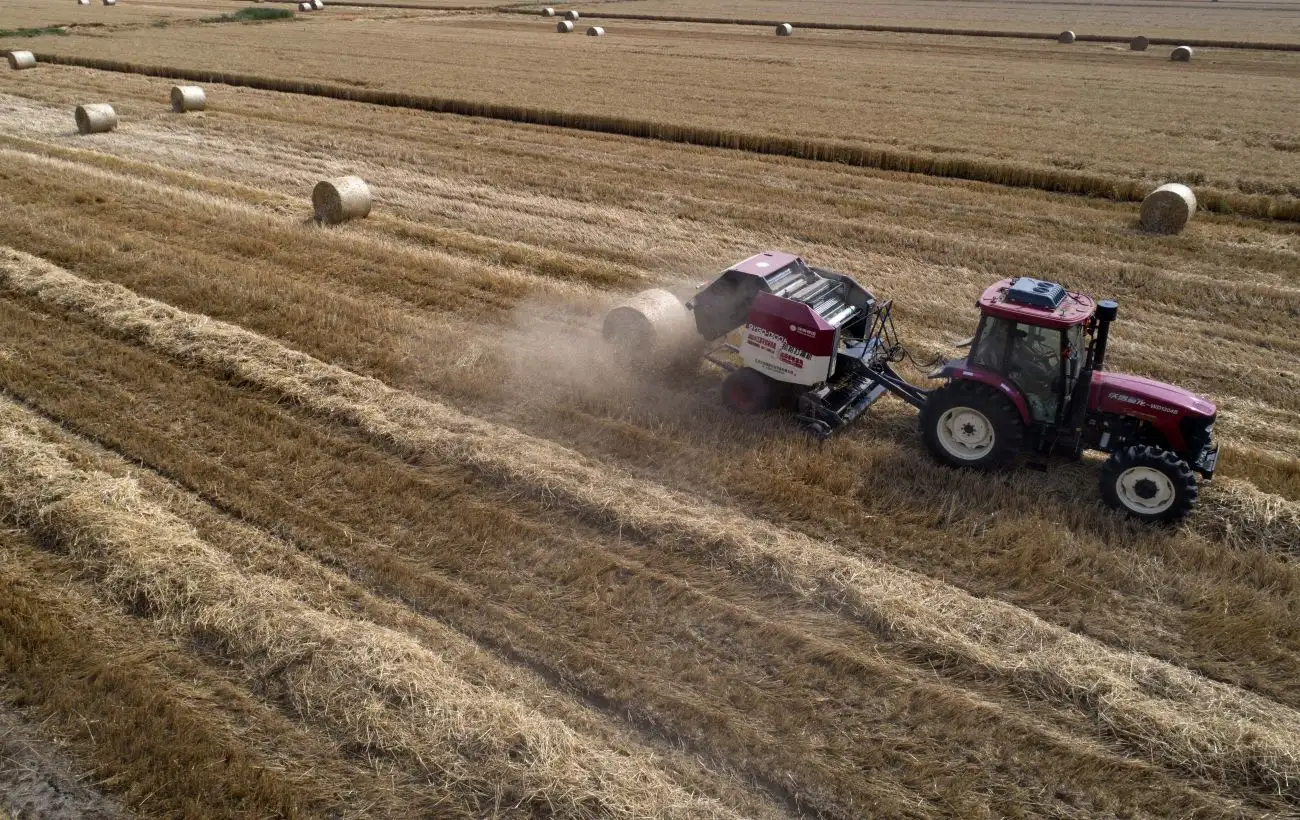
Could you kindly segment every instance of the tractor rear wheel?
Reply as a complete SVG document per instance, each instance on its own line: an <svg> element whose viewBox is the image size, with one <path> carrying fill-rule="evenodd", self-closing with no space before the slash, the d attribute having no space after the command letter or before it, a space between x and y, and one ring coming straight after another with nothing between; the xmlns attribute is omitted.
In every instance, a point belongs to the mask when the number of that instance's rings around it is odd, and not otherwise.
<svg viewBox="0 0 1300 820"><path fill-rule="evenodd" d="M1023 446L1025 426L1018 412L1008 399L984 384L964 381L952 381L930 394L920 414L921 433L928 448L938 461L954 467L993 470L1010 465Z"/></svg>
<svg viewBox="0 0 1300 820"><path fill-rule="evenodd" d="M1134 445L1114 452L1103 466L1100 479L1102 498L1108 506L1126 513L1131 517L1144 522L1172 523L1182 519L1193 509L1198 497L1198 488L1195 476L1187 463L1170 451L1150 445Z"/></svg>
<svg viewBox="0 0 1300 820"><path fill-rule="evenodd" d="M728 374L721 387L723 402L729 409L742 414L754 414L763 412L772 408L780 401L780 392L777 385L773 380L756 370L748 367L741 367Z"/></svg>

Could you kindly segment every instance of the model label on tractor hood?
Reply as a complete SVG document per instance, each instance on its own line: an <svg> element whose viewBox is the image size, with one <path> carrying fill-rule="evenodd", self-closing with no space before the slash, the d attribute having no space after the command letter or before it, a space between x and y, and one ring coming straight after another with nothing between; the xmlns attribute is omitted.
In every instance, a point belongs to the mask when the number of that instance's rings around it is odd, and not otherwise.
<svg viewBox="0 0 1300 820"><path fill-rule="evenodd" d="M1091 403L1103 411L1118 412L1120 406L1155 412L1174 417L1186 415L1213 416L1217 410L1213 403L1184 389L1143 377L1108 371L1094 372L1091 388L1093 396Z"/></svg>
<svg viewBox="0 0 1300 820"><path fill-rule="evenodd" d="M1148 408L1162 412L1177 415L1180 411L1175 408L1147 401L1139 397L1129 395L1114 391L1107 393L1107 398L1113 400L1123 402L1144 408Z"/></svg>

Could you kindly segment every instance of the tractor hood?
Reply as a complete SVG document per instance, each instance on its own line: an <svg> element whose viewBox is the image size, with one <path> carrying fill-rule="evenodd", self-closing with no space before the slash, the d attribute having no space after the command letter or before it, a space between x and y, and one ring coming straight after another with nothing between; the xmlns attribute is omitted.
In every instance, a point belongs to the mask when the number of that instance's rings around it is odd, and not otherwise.
<svg viewBox="0 0 1300 820"><path fill-rule="evenodd" d="M1215 417L1217 407L1211 402L1185 389L1139 376L1103 371L1097 371L1092 374L1090 405L1103 412L1115 412L1128 415L1147 416L1156 419L1176 419L1190 416Z"/></svg>

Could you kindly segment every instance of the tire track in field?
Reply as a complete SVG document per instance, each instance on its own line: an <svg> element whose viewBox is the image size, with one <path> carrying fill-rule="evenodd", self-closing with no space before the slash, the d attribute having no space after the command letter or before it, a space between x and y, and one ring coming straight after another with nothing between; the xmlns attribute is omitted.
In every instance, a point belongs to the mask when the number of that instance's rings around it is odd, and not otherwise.
<svg viewBox="0 0 1300 820"><path fill-rule="evenodd" d="M1300 753L1292 743L1300 734L1300 713L1148 657L1122 651L1054 627L1011 605L975 598L948 585L872 562L848 557L796 533L770 527L589 462L573 452L411 396L321 362L234 327L184 313L110 285L92 285L27 255L4 251L4 288L78 315L159 352L268 389L321 414L352 424L401 450L447 458L525 492L533 492L587 517L630 528L667 547L725 562L741 573L771 578L810 602L834 605L896 643L1002 676L1028 695L1077 703L1106 730L1176 767L1245 787L1274 790L1290 799L1300 771Z"/></svg>

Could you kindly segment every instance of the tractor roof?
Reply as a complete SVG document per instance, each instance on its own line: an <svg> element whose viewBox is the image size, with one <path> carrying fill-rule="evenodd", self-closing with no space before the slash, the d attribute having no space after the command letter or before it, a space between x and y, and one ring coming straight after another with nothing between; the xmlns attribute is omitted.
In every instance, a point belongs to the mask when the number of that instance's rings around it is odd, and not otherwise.
<svg viewBox="0 0 1300 820"><path fill-rule="evenodd" d="M1009 319L1026 324L1057 329L1063 329L1082 323L1094 314L1096 303L1090 296L1068 292L1056 285L1024 277L1017 279L1004 279L985 290L978 302L981 313Z"/></svg>

